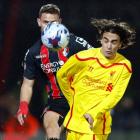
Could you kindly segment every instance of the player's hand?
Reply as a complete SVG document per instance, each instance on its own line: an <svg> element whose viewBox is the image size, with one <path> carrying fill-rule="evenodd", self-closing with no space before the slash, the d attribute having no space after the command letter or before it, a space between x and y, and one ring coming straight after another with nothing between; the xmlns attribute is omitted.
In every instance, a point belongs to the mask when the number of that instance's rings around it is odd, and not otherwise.
<svg viewBox="0 0 140 140"><path fill-rule="evenodd" d="M28 103L25 101L21 101L19 107L17 114L17 119L21 126L22 124L23 126L26 116L27 118L28 110L29 110L28 107Z"/></svg>
<svg viewBox="0 0 140 140"><path fill-rule="evenodd" d="M94 121L91 115L87 113L85 114L84 115L85 120L86 119L89 124L90 129L93 130L93 123Z"/></svg>

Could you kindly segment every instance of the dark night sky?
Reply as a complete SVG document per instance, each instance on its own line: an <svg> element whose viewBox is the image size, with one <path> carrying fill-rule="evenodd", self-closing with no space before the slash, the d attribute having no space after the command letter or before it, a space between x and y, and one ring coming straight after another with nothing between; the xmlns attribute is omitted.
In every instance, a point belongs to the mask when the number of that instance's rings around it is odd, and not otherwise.
<svg viewBox="0 0 140 140"><path fill-rule="evenodd" d="M55 3L60 7L61 11L61 15L64 23L69 29L72 32L79 36L83 37L87 40L93 45L96 44L96 30L90 26L90 21L91 17L96 18L120 19L125 21L136 28L137 35L136 42L135 46L126 50L121 51L125 56L131 60L133 67L133 75L129 85L129 91L138 92L140 91L139 83L138 81L140 77L139 70L140 72L139 59L140 59L139 52L138 44L140 43L140 25L139 21L140 17L139 11L140 3L138 0L116 0L118 1L110 0L88 0L84 1L76 0L50 0L46 1L32 0L0 0L0 16L1 14L0 23L0 32L1 30L0 39L0 55L1 53L0 59L1 69L0 76L1 80L6 78L7 88L13 88L16 82L22 78L22 70L21 63L23 58L26 51L37 39L41 35L37 26L36 19L38 15L38 11L41 5L47 3Z"/></svg>

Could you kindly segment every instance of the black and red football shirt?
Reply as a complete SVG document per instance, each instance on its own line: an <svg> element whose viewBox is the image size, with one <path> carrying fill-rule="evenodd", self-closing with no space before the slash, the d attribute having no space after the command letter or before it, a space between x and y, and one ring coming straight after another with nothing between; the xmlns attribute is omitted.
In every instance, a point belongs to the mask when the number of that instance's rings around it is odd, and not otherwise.
<svg viewBox="0 0 140 140"><path fill-rule="evenodd" d="M73 34L71 34L69 43L67 47L58 51L54 51L49 49L44 45L41 42L41 40L38 41L26 52L24 60L24 72L23 76L27 78L28 79L36 79L36 78L39 74L45 82L47 93L49 93L49 97L50 96L54 98L59 98L63 97L63 94L61 92L56 79L56 73L59 68L64 65L64 64L70 56L80 51L85 50L91 48L93 48L87 41L82 38L78 37Z"/></svg>

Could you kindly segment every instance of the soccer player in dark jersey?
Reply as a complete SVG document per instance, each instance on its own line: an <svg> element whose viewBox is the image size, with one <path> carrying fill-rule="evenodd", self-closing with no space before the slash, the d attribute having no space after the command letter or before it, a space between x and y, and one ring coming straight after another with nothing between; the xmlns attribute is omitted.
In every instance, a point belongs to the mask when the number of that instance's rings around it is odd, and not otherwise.
<svg viewBox="0 0 140 140"><path fill-rule="evenodd" d="M46 83L46 88L48 95L48 102L43 117L43 123L45 130L46 134L46 138L50 140L59 140L60 138L61 128L64 118L67 113L69 109L68 103L63 95L60 90L58 84L56 80L56 73L59 68L65 63L70 56L82 50L88 49L92 47L92 46L87 43L83 38L78 37L73 34L71 34L69 43L67 47L58 51L53 51L49 49L41 43L41 40L39 40L26 52L24 60L24 71L23 78L24 76L23 82L21 87L20 98L20 102L19 109L17 113L17 118L20 124L23 125L26 117L28 113L28 106L30 102L33 93L33 86L37 75L42 75L42 79L44 79ZM42 32L45 26L49 22L61 22L60 14L60 10L56 5L52 4L48 4L43 6L42 6L39 12L39 18L37 19L38 25L41 29Z"/></svg>

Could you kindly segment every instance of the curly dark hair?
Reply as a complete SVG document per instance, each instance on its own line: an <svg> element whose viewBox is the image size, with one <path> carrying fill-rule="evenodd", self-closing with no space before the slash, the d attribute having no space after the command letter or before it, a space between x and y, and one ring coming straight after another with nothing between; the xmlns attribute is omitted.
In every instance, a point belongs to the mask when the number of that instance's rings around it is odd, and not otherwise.
<svg viewBox="0 0 140 140"><path fill-rule="evenodd" d="M122 47L119 49L123 49L126 48L130 46L133 46L135 42L136 34L135 29L131 27L130 26L128 23L124 22L117 21L116 19L110 19L112 20L104 19L91 19L91 24L95 27L97 28L99 35L100 39L101 38L104 32L108 32L115 33L119 35L122 42Z"/></svg>

